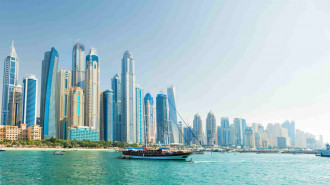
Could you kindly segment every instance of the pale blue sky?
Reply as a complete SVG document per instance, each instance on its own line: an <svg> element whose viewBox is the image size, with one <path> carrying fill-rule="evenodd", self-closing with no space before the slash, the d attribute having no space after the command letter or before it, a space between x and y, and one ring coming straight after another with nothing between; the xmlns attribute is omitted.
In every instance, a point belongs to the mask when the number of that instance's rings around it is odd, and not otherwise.
<svg viewBox="0 0 330 185"><path fill-rule="evenodd" d="M213 110L219 123L221 116L246 118L248 123L257 122L263 124L281 122L287 119L296 121L296 128L316 134L323 134L326 140L330 142L330 5L330 1L266 1L203 1L197 0L175 1L77 1L12 1L6 0L0 2L0 58L4 59L9 51L11 40L15 40L15 45L20 61L20 84L24 74L36 74L40 81L42 54L53 46L59 51L60 59L59 68L64 67L71 70L71 53L74 40L79 39L88 48L95 47L101 59L101 90L111 87L111 78L121 71L121 58L126 49L131 50L135 59L136 73L136 81L154 96L161 90L172 84L177 87L177 98L179 111L189 123L192 123L193 116L196 112L202 115L204 122L208 111ZM2 72L0 78L2 83Z"/></svg>

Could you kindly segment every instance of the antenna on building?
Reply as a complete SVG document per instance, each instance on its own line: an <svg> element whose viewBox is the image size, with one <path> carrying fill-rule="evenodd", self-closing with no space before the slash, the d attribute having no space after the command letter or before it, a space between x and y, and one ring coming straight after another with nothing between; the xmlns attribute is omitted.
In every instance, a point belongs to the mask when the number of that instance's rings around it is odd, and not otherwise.
<svg viewBox="0 0 330 185"><path fill-rule="evenodd" d="M12 44L11 47L14 47L14 40L12 40Z"/></svg>

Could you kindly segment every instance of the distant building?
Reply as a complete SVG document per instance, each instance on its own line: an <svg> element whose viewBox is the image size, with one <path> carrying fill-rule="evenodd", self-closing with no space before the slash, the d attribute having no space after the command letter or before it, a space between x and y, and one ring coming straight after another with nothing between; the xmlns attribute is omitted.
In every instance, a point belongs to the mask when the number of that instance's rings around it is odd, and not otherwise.
<svg viewBox="0 0 330 185"><path fill-rule="evenodd" d="M80 127L69 127L67 131L68 140L75 140L80 141L84 140L95 141L99 141L99 131L91 127L82 126Z"/></svg>
<svg viewBox="0 0 330 185"><path fill-rule="evenodd" d="M167 107L167 96L164 94L158 94L156 98L156 108L157 130L157 142L164 144L168 142L167 139L167 126L168 122Z"/></svg>
<svg viewBox="0 0 330 185"><path fill-rule="evenodd" d="M139 143L144 143L145 135L145 128L144 123L145 125L144 118L145 117L144 110L144 91L142 87L140 85L136 84L136 142Z"/></svg>
<svg viewBox="0 0 330 185"><path fill-rule="evenodd" d="M57 103L56 106L57 126L57 138L61 139L65 139L66 138L65 134L67 125L68 125L68 108L70 103L69 99L72 81L71 83L71 76L72 78L71 72L63 68L61 70L57 72L57 78L56 99Z"/></svg>
<svg viewBox="0 0 330 185"><path fill-rule="evenodd" d="M185 127L184 130L184 136L185 140L184 144L187 145L191 145L193 140L193 136L192 134L193 130L192 127L188 126L189 127Z"/></svg>
<svg viewBox="0 0 330 185"><path fill-rule="evenodd" d="M262 145L261 134L257 132L257 133L254 134L255 140L255 146L258 148L262 147Z"/></svg>
<svg viewBox="0 0 330 185"><path fill-rule="evenodd" d="M29 127L36 124L37 122L36 118L37 110L37 99L38 85L38 81L35 75L26 75L23 80L23 97L22 116L22 123L27 125L27 127Z"/></svg>
<svg viewBox="0 0 330 185"><path fill-rule="evenodd" d="M16 126L2 125L0 125L0 141L2 141L6 139L9 140L13 141L22 140L41 140L42 134L42 128L38 125L33 125L27 128L27 125L25 124L21 124L20 127Z"/></svg>
<svg viewBox="0 0 330 185"><path fill-rule="evenodd" d="M27 139L30 140L41 140L42 136L42 128L38 125L32 125L28 127L27 130Z"/></svg>
<svg viewBox="0 0 330 185"><path fill-rule="evenodd" d="M57 135L56 124L57 126L56 115L56 78L57 74L58 66L59 55L56 49L53 47L51 51L45 52L44 57L42 64L41 92L40 115L40 121L43 128L43 132L44 138L56 137Z"/></svg>
<svg viewBox="0 0 330 185"><path fill-rule="evenodd" d="M74 43L73 51L72 52L72 86L77 87L79 87L84 90L85 74L85 48L83 44L76 42L78 43ZM70 85L71 87L71 83L70 81Z"/></svg>
<svg viewBox="0 0 330 185"><path fill-rule="evenodd" d="M255 146L255 138L254 133L251 127L247 127L245 130L245 147L250 148L254 148Z"/></svg>
<svg viewBox="0 0 330 185"><path fill-rule="evenodd" d="M178 128L177 108L176 95L176 88L173 86L171 86L167 88L168 99L169 115L169 128L170 142L173 143L180 143L180 138L179 140L180 132Z"/></svg>
<svg viewBox="0 0 330 185"><path fill-rule="evenodd" d="M22 114L23 98L22 91L23 93L22 86L20 85L18 85L12 89L9 102L9 109L8 120L8 124L6 125L16 126L20 126L18 125L22 124Z"/></svg>
<svg viewBox="0 0 330 185"><path fill-rule="evenodd" d="M5 58L4 63L3 79L2 98L1 122L1 125L6 125L8 122L8 109L10 94L13 88L18 85L17 84L19 71L19 62L16 51L14 47L14 43L12 41L11 49L9 55Z"/></svg>
<svg viewBox="0 0 330 185"><path fill-rule="evenodd" d="M289 122L288 120L286 121L283 123L282 122L282 127L287 129L288 131L288 136L290 137L291 143L290 145L292 146L296 146L296 135L295 122L293 121Z"/></svg>
<svg viewBox="0 0 330 185"><path fill-rule="evenodd" d="M194 136L193 140L193 144L202 145L203 145L203 125L202 120L199 114L195 114L193 122L193 132Z"/></svg>
<svg viewBox="0 0 330 185"><path fill-rule="evenodd" d="M286 148L287 146L287 142L285 137L277 137L277 141L279 149L280 148Z"/></svg>
<svg viewBox="0 0 330 185"><path fill-rule="evenodd" d="M178 126L179 134L179 142L180 144L184 144L183 140L184 142L183 133L183 125L181 121L177 123L179 124L176 126Z"/></svg>
<svg viewBox="0 0 330 185"><path fill-rule="evenodd" d="M217 126L217 142L219 146L222 146L222 138L223 136L222 137L223 133L222 130L223 132L223 130L221 126Z"/></svg>
<svg viewBox="0 0 330 185"><path fill-rule="evenodd" d="M245 135L245 129L247 128L247 124L245 119L241 119L242 126L243 138L243 146L245 143L245 138L246 140Z"/></svg>
<svg viewBox="0 0 330 185"><path fill-rule="evenodd" d="M97 52L95 48L91 48L89 53L86 57L86 61L85 82L85 87L84 91L85 101L85 126L91 127L92 128L98 131L100 130L100 117L99 119L100 113L100 71L99 58L97 54Z"/></svg>
<svg viewBox="0 0 330 185"><path fill-rule="evenodd" d="M121 121L122 122L121 127L121 141L129 143L136 143L136 98L135 77L134 60L131 52L129 51L125 51L122 61L121 87L122 94L121 95L122 104Z"/></svg>
<svg viewBox="0 0 330 185"><path fill-rule="evenodd" d="M100 114L100 140L106 141L109 142L111 141L112 142L114 141L113 132L113 91L111 90L106 90L102 92L100 98L101 103Z"/></svg>
<svg viewBox="0 0 330 185"><path fill-rule="evenodd" d="M121 80L119 74L116 74L111 80L112 84L113 96L113 126L114 128L113 133L114 141L121 141L121 118L122 120L121 114L122 110L121 89Z"/></svg>
<svg viewBox="0 0 330 185"><path fill-rule="evenodd" d="M235 118L234 121L235 137L235 145L238 146L243 146L243 130L242 119L238 118Z"/></svg>
<svg viewBox="0 0 330 185"><path fill-rule="evenodd" d="M84 104L85 100L83 90L79 87L71 87L68 99L69 104L68 105L68 109L67 124L64 128L66 129L65 135L64 133L65 138L68 138L68 133L66 133L68 128L77 127L83 127L84 125Z"/></svg>
<svg viewBox="0 0 330 185"><path fill-rule="evenodd" d="M156 143L156 111L155 104L153 100L153 98L150 93L147 93L144 98L145 122L147 142L152 144Z"/></svg>
<svg viewBox="0 0 330 185"><path fill-rule="evenodd" d="M214 113L210 112L209 112L207 116L206 123L207 139L207 145L217 145L217 132L216 119Z"/></svg>
<svg viewBox="0 0 330 185"><path fill-rule="evenodd" d="M230 132L229 119L226 117L222 117L221 120L221 135L220 139L221 143L219 144L218 142L218 145L226 146L230 146Z"/></svg>

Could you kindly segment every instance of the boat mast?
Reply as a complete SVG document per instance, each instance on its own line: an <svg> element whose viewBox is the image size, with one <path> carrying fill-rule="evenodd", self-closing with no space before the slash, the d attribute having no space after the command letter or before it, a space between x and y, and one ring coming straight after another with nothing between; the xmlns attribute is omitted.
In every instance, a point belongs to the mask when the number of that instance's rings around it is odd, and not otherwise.
<svg viewBox="0 0 330 185"><path fill-rule="evenodd" d="M169 132L170 134L169 129L169 121L171 120L168 120L167 123L167 133L169 148L169 153L171 153L171 148L170 141Z"/></svg>
<svg viewBox="0 0 330 185"><path fill-rule="evenodd" d="M145 148L147 148L147 132L146 134L147 130L147 124L146 121L144 126L145 128L144 127L145 132L144 130L145 140Z"/></svg>

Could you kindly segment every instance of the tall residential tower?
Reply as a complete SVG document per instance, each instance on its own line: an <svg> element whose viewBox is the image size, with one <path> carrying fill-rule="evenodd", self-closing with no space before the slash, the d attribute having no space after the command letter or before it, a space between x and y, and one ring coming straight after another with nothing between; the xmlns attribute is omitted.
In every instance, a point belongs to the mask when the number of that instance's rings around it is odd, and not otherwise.
<svg viewBox="0 0 330 185"><path fill-rule="evenodd" d="M84 90L85 72L85 63L84 58L85 60L85 56L84 51L85 53L85 48L83 44L76 42L78 43L74 43L74 45L72 53L72 86L77 87L79 87Z"/></svg>

